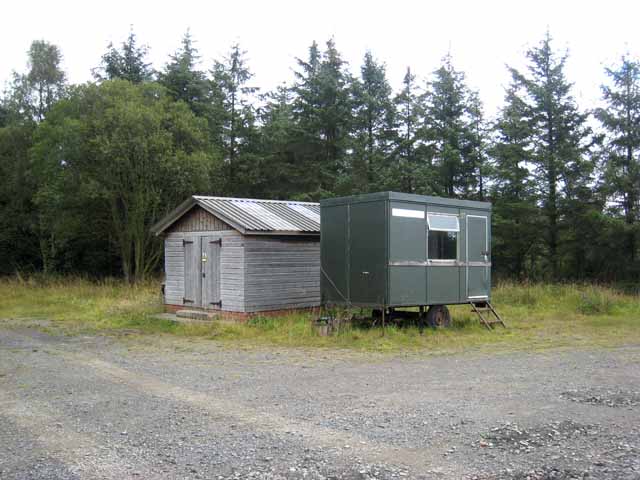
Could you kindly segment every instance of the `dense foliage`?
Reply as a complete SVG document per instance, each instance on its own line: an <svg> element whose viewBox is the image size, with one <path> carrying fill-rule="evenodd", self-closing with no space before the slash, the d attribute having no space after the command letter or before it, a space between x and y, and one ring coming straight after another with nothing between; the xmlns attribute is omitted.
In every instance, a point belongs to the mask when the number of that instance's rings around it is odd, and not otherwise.
<svg viewBox="0 0 640 480"><path fill-rule="evenodd" d="M110 44L93 71L95 81L82 85L68 85L59 48L45 41L34 41L28 53L27 72L16 73L0 101L0 275L18 271L75 272L98 276L123 274L128 280L140 280L158 267L161 250L149 227L190 193L313 200L326 197L386 190L493 201L493 268L500 276L527 279L579 279L635 281L640 274L639 248L640 182L640 63L628 55L606 70L608 81L602 88L602 107L591 113L580 108L573 97L573 85L565 75L566 54L555 51L549 34L526 53L526 69L510 69L512 80L505 92L504 104L494 119L486 119L478 92L472 90L448 54L424 81L409 68L394 91L383 63L367 51L357 74L346 63L332 39L322 46L314 42L294 66L294 78L271 92L259 92L242 46L233 43L227 55L204 67L195 41L188 32L162 68L156 71L147 59L149 49L132 32L120 46Z"/></svg>

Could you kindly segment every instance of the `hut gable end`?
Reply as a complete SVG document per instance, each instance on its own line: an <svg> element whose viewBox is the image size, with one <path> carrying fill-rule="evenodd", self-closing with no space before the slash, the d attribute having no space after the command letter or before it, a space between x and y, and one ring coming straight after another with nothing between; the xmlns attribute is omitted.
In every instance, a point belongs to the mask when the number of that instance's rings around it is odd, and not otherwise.
<svg viewBox="0 0 640 480"><path fill-rule="evenodd" d="M194 232L217 231L222 231L233 230L233 228L196 204L191 210L186 213L170 227L170 232Z"/></svg>

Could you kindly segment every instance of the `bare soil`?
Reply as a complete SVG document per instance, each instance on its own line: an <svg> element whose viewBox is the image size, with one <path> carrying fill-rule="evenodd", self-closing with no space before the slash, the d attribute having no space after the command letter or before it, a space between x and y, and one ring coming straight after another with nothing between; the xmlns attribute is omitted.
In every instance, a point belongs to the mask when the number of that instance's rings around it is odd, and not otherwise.
<svg viewBox="0 0 640 480"><path fill-rule="evenodd" d="M134 336L119 338L100 336L59 336L0 322L0 479L382 479L405 478L428 479L640 479L640 346L585 351L568 349L533 353L386 356L325 350L229 349L213 341L180 339L166 336Z"/></svg>

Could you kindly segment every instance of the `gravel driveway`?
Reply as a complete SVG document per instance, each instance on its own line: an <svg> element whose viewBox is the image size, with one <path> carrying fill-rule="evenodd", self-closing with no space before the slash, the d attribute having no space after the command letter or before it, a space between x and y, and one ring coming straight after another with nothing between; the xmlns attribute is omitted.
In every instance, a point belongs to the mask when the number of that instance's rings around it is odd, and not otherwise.
<svg viewBox="0 0 640 480"><path fill-rule="evenodd" d="M349 479L430 478L437 479L640 479L640 345L608 350L442 356L381 356L319 350L231 350L211 341L156 337L129 338L52 336L33 330L0 325L0 480L13 479Z"/></svg>

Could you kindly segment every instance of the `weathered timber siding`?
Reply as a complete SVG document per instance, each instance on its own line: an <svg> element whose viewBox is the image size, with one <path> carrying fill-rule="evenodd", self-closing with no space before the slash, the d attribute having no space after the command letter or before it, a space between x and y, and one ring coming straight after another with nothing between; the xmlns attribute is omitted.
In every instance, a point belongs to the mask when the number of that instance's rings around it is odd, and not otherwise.
<svg viewBox="0 0 640 480"><path fill-rule="evenodd" d="M233 228L225 223L199 206L196 205L188 212L171 226L170 231L173 232L213 232L231 230Z"/></svg>
<svg viewBox="0 0 640 480"><path fill-rule="evenodd" d="M183 299L185 292L185 252L183 244L183 240L187 239L207 237L222 237L222 245L219 251L220 259L220 299L222 303L222 310L237 312L245 312L244 291L245 287L244 246L244 238L240 233L234 230L225 230L224 231L180 232L172 231L165 236L165 303L173 305L198 306L193 304L184 304Z"/></svg>
<svg viewBox="0 0 640 480"><path fill-rule="evenodd" d="M196 206L170 227L165 237L165 304L204 308L219 308L208 305L218 292L222 310L233 312L252 312L310 307L320 305L320 246L318 237L245 236L200 207ZM206 251L208 242L221 237L222 243L216 255L209 254L209 261L213 261L219 255L219 271L215 275L220 279L215 294L203 291L203 286L210 288L211 265L204 266L208 276L202 279L203 265L200 252Z"/></svg>
<svg viewBox="0 0 640 480"><path fill-rule="evenodd" d="M316 306L320 304L320 245L319 238L296 238L253 236L244 236L245 268L245 311L250 312L298 308Z"/></svg>

